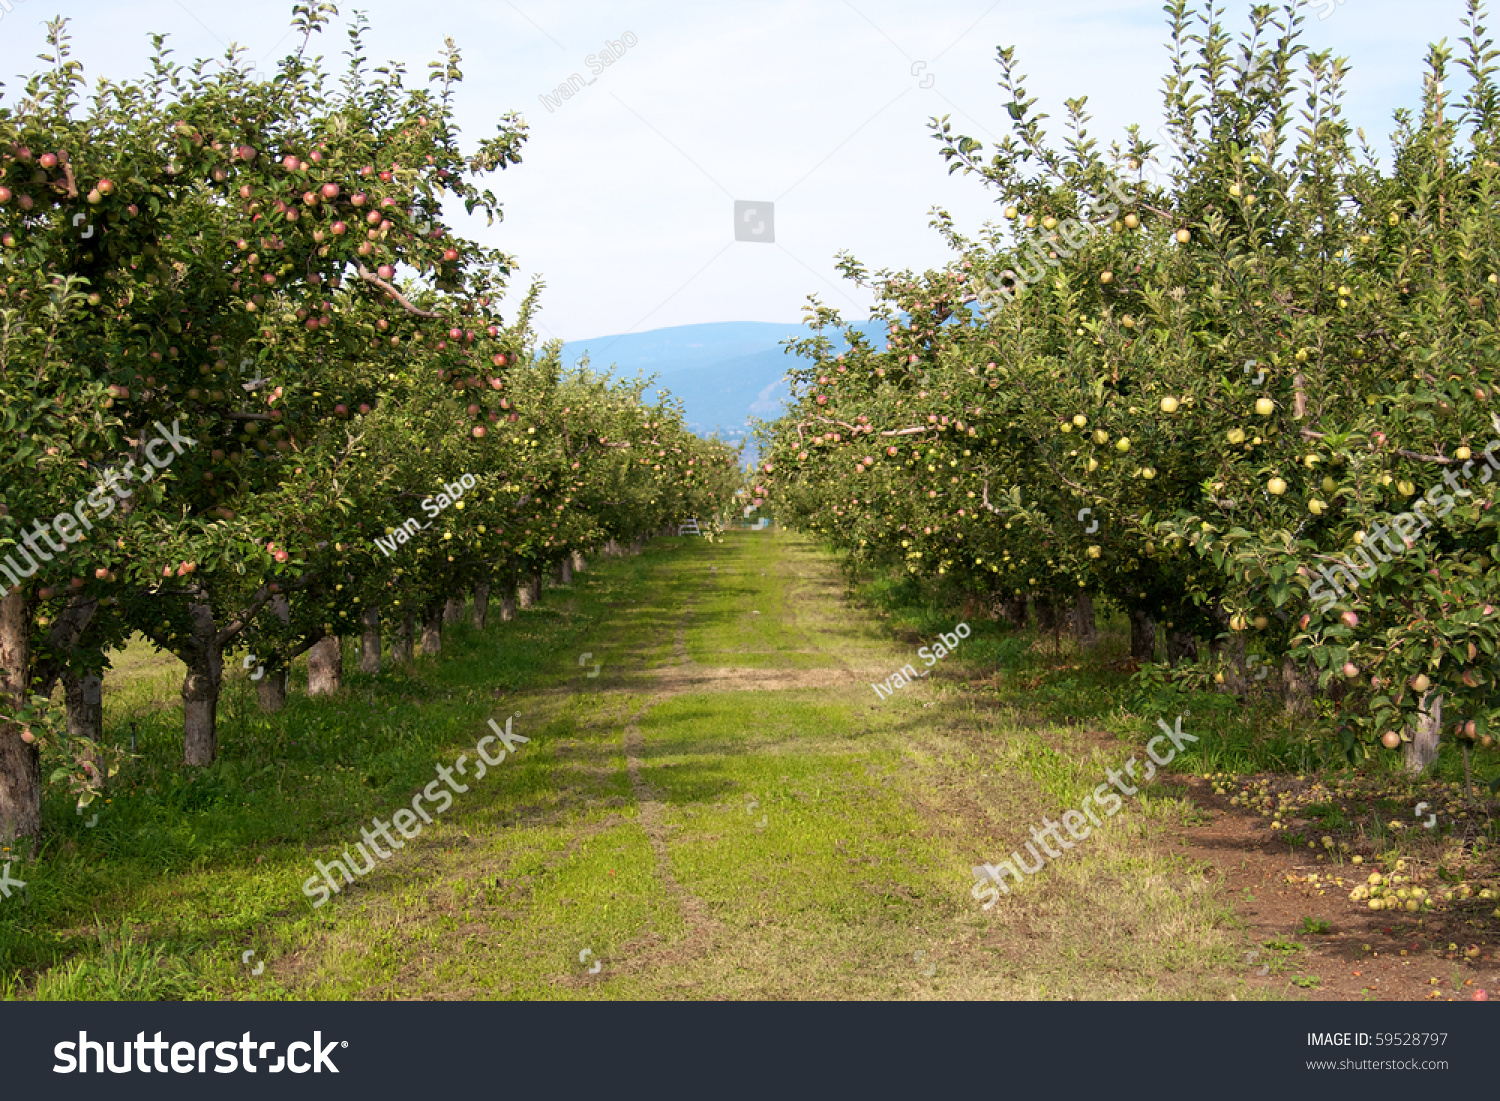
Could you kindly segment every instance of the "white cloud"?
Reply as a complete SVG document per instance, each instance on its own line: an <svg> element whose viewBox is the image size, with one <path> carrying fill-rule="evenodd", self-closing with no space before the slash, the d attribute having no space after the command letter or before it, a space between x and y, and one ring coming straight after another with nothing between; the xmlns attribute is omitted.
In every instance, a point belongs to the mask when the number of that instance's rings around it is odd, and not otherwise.
<svg viewBox="0 0 1500 1101"><path fill-rule="evenodd" d="M847 249L872 268L920 269L944 262L947 248L927 224L932 205L947 208L966 233L996 214L995 198L973 177L949 176L925 124L932 115L950 114L955 128L989 143L1005 120L994 55L996 45L1014 44L1031 93L1057 128L1066 96L1087 95L1100 143L1122 136L1126 123L1159 124L1166 32L1158 0L1086 0L1064 6L966 0L940 5L874 0L812 5L791 1L729 6L591 2L544 4L531 0L415 4L364 0L371 62L399 59L416 85L448 35L462 48L466 80L457 95L467 140L489 135L499 114L518 109L533 127L520 164L493 179L507 217L494 227L468 222L472 235L517 257L517 295L535 274L545 278L542 333L567 339L715 320L797 321L810 293L853 317L865 317L869 299L837 277L833 256ZM265 69L296 46L289 29L290 5L238 5L200 0L145 0L132 4L14 0L0 19L0 72L30 74L44 45L42 23L59 12L70 19L74 50L89 78L144 74L151 31L169 32L178 62L219 55L235 40ZM1352 60L1346 115L1383 150L1392 108L1416 103L1427 41L1462 35L1460 0L1424 4L1419 32L1412 32L1410 5L1390 0L1349 0L1324 21L1308 8L1307 42ZM592 78L584 58L627 30L638 42L578 94L549 112L540 97L576 73ZM776 244L733 242L732 200L775 201ZM343 20L313 45L337 70L347 45ZM1231 5L1230 28L1238 34L1248 5ZM10 78L5 94L10 103L24 81Z"/></svg>

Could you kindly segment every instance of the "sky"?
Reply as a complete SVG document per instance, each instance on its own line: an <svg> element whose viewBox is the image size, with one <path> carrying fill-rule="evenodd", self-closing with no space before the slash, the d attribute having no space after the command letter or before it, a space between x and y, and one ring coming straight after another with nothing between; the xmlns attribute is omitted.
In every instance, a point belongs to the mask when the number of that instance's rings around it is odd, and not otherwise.
<svg viewBox="0 0 1500 1101"><path fill-rule="evenodd" d="M368 0L346 5L311 48L341 73L349 18L357 9L371 22L365 45L372 62L398 61L415 85L450 36L460 48L465 79L456 96L466 152L508 111L520 112L530 127L521 162L486 181L504 204L505 219L493 226L449 210L455 228L518 259L511 297L518 300L535 277L546 282L537 326L541 337L569 340L715 321L798 322L811 294L851 319L868 317L871 298L834 269L838 253L847 251L871 270L925 270L949 259L948 247L929 225L932 207L945 209L967 236L998 217L1000 197L975 177L949 173L927 124L936 115L989 147L1006 120L996 47L1013 45L1029 93L1057 126L1067 97L1087 96L1093 136L1105 146L1134 121L1153 134L1160 122L1168 33L1159 0L952 0L827 0L701 4L568 0ZM0 0L0 74L7 102L41 63L47 19L68 18L73 52L90 81L143 75L153 33L166 33L179 63L222 56L231 44L242 46L247 65L268 72L296 46L289 3L205 0ZM1465 4L1454 0L1319 0L1307 6L1303 41L1351 62L1344 113L1384 152L1393 109L1417 104L1428 43L1461 37ZM1220 0L1230 29L1243 30L1248 3ZM621 55L607 67L588 63L612 44ZM571 99L558 94L576 73Z"/></svg>

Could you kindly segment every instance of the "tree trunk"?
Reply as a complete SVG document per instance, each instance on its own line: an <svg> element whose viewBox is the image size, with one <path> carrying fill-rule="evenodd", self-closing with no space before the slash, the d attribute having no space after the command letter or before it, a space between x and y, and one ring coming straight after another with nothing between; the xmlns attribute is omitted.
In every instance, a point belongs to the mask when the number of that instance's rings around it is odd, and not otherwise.
<svg viewBox="0 0 1500 1101"><path fill-rule="evenodd" d="M558 566L558 584L564 587L571 586L573 578L573 570L572 563L570 559L565 558Z"/></svg>
<svg viewBox="0 0 1500 1101"><path fill-rule="evenodd" d="M1406 771L1415 774L1426 772L1437 760L1439 748L1443 698L1441 693L1430 691L1423 695L1420 706L1421 712L1411 738L1404 746L1404 760Z"/></svg>
<svg viewBox="0 0 1500 1101"><path fill-rule="evenodd" d="M360 673L379 674L381 665L381 637L379 608L373 604L366 607L362 615L363 630L360 641L360 652L359 669Z"/></svg>
<svg viewBox="0 0 1500 1101"><path fill-rule="evenodd" d="M1033 608L1037 631L1044 633L1050 633L1058 629L1060 619L1057 607L1048 599L1039 597L1033 599Z"/></svg>
<svg viewBox="0 0 1500 1101"><path fill-rule="evenodd" d="M67 733L69 739L85 738L98 744L102 741L102 677L95 673L78 673L68 669L63 676L67 715Z"/></svg>
<svg viewBox="0 0 1500 1101"><path fill-rule="evenodd" d="M998 603L997 612L1000 618L1015 628L1024 628L1028 621L1028 602L1024 596L1017 595L1005 598Z"/></svg>
<svg viewBox="0 0 1500 1101"><path fill-rule="evenodd" d="M517 586L514 582L508 582L502 587L501 600L501 618L502 622L512 621L516 618L518 597Z"/></svg>
<svg viewBox="0 0 1500 1101"><path fill-rule="evenodd" d="M571 552L571 563L573 571L579 573L586 572L588 568L587 560L582 552L575 550Z"/></svg>
<svg viewBox="0 0 1500 1101"><path fill-rule="evenodd" d="M1165 643L1166 658L1169 664L1174 666L1197 661L1200 639L1192 633L1171 628L1166 634Z"/></svg>
<svg viewBox="0 0 1500 1101"><path fill-rule="evenodd" d="M540 598L542 587L541 573L533 573L530 577L525 579L518 588L518 601L520 609L528 609L534 606Z"/></svg>
<svg viewBox="0 0 1500 1101"><path fill-rule="evenodd" d="M611 538L606 542L604 554L610 557L622 557L624 552L623 549L617 540Z"/></svg>
<svg viewBox="0 0 1500 1101"><path fill-rule="evenodd" d="M390 658L394 664L409 664L413 659L415 624L415 614L408 610L403 615L397 626L391 646Z"/></svg>
<svg viewBox="0 0 1500 1101"><path fill-rule="evenodd" d="M630 552L632 556L639 555L644 551L645 536L636 536L631 545Z"/></svg>
<svg viewBox="0 0 1500 1101"><path fill-rule="evenodd" d="M1291 655L1284 655L1281 673L1283 689L1283 708L1288 713L1309 718L1313 713L1312 699L1313 679L1307 675Z"/></svg>
<svg viewBox="0 0 1500 1101"><path fill-rule="evenodd" d="M1142 610L1131 608L1128 612L1131 632L1130 645L1130 654L1137 664L1146 664L1154 659L1156 639L1156 624L1147 613Z"/></svg>
<svg viewBox="0 0 1500 1101"><path fill-rule="evenodd" d="M477 630L483 630L486 626L490 585L486 582L480 582L475 585L473 597L472 614L472 625Z"/></svg>
<svg viewBox="0 0 1500 1101"><path fill-rule="evenodd" d="M443 611L443 625L451 625L460 622L463 616L464 602L456 597L448 597L445 603Z"/></svg>
<svg viewBox="0 0 1500 1101"><path fill-rule="evenodd" d="M256 684L258 705L263 713L274 714L283 710L286 705L288 674L286 668L264 672Z"/></svg>
<svg viewBox="0 0 1500 1101"><path fill-rule="evenodd" d="M342 643L338 635L325 635L308 650L308 673L307 692L309 696L335 695L341 690L343 674Z"/></svg>
<svg viewBox="0 0 1500 1101"><path fill-rule="evenodd" d="M1073 632L1080 645L1090 645L1097 641L1098 635L1094 607L1091 597L1085 593L1080 593L1076 599L1073 611Z"/></svg>
<svg viewBox="0 0 1500 1101"><path fill-rule="evenodd" d="M32 852L40 830L41 796L41 772L38 746L23 740L21 725L0 718L0 845L20 851L18 840L29 839L28 852ZM0 600L0 703L9 714L24 706L31 667L29 647L31 612L24 592L17 586Z"/></svg>
<svg viewBox="0 0 1500 1101"><path fill-rule="evenodd" d="M211 605L201 600L192 606L193 630L192 656L181 692L184 703L184 759L187 766L199 767L211 764L217 756L217 704L222 684L222 648L217 640Z"/></svg>
<svg viewBox="0 0 1500 1101"><path fill-rule="evenodd" d="M442 623L444 604L442 600L434 600L424 609L421 650L424 655L433 656L441 652L442 640Z"/></svg>
<svg viewBox="0 0 1500 1101"><path fill-rule="evenodd" d="M255 681L258 706L264 714L277 714L285 708L289 674L285 664L275 668L267 670ZM290 625L290 604L285 594L278 594L272 597L269 606L272 613L285 625Z"/></svg>

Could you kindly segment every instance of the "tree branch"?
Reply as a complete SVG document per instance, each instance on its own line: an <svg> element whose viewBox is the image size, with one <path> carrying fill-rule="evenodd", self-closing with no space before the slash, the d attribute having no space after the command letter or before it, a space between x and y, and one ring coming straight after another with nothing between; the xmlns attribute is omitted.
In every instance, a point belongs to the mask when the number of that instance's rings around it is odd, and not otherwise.
<svg viewBox="0 0 1500 1101"><path fill-rule="evenodd" d="M422 310L409 303L394 286L371 272L361 263L357 268L359 276L365 281L374 285L382 290L408 312L420 317L431 319L439 319L439 314Z"/></svg>

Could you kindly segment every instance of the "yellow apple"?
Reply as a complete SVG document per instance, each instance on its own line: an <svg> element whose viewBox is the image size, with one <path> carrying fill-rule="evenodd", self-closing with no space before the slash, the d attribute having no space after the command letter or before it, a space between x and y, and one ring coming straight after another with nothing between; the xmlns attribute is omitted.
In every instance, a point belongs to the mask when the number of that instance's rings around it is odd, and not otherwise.
<svg viewBox="0 0 1500 1101"><path fill-rule="evenodd" d="M1116 449L1122 453L1128 451L1130 446L1130 441L1128 437L1121 437L1115 444Z"/></svg>
<svg viewBox="0 0 1500 1101"><path fill-rule="evenodd" d="M1325 476L1322 482L1322 488L1324 492L1332 494L1337 491L1337 483L1333 480L1331 476Z"/></svg>
<svg viewBox="0 0 1500 1101"><path fill-rule="evenodd" d="M1252 623L1256 629L1264 630L1269 624L1269 619L1263 615L1259 615L1253 618Z"/></svg>
<svg viewBox="0 0 1500 1101"><path fill-rule="evenodd" d="M1048 216L1043 219L1042 224L1043 228L1050 231L1056 227L1058 223L1056 217Z"/></svg>
<svg viewBox="0 0 1500 1101"><path fill-rule="evenodd" d="M1100 282L1104 284L1108 284L1112 282L1113 278L1113 275L1111 271L1104 271L1100 276Z"/></svg>
<svg viewBox="0 0 1500 1101"><path fill-rule="evenodd" d="M1262 416L1270 416L1274 411L1275 405L1272 399L1263 397L1256 400L1255 405L1255 413Z"/></svg>
<svg viewBox="0 0 1500 1101"><path fill-rule="evenodd" d="M1242 190L1239 184L1235 183L1229 187L1229 195L1234 198L1238 198L1242 195Z"/></svg>
<svg viewBox="0 0 1500 1101"><path fill-rule="evenodd" d="M1190 242L1191 238L1190 232L1186 229L1179 229L1176 234L1176 239L1179 244L1186 244Z"/></svg>
<svg viewBox="0 0 1500 1101"><path fill-rule="evenodd" d="M1131 213L1126 215L1124 219L1124 223L1127 228L1133 229L1138 228L1140 223L1139 219L1135 214Z"/></svg>
<svg viewBox="0 0 1500 1101"><path fill-rule="evenodd" d="M1179 406L1178 399L1172 396L1168 396L1161 399L1160 406L1162 412L1169 414L1175 413Z"/></svg>
<svg viewBox="0 0 1500 1101"><path fill-rule="evenodd" d="M1314 515L1320 515L1326 509L1326 504L1320 500L1315 498L1308 501L1309 511Z"/></svg>
<svg viewBox="0 0 1500 1101"><path fill-rule="evenodd" d="M1017 207L1013 206L1007 206L1003 212L1006 219L1013 220L1017 218L1019 213Z"/></svg>
<svg viewBox="0 0 1500 1101"><path fill-rule="evenodd" d="M1430 686L1430 679L1424 674L1419 674L1411 680L1411 686L1416 693L1425 693Z"/></svg>
<svg viewBox="0 0 1500 1101"><path fill-rule="evenodd" d="M1279 477L1272 477L1267 484L1267 491L1272 495L1279 496L1285 493L1287 489L1287 483Z"/></svg>
<svg viewBox="0 0 1500 1101"><path fill-rule="evenodd" d="M1388 731L1382 736L1381 741L1384 746L1389 749L1396 749L1401 743L1400 735L1394 731Z"/></svg>
<svg viewBox="0 0 1500 1101"><path fill-rule="evenodd" d="M1086 416L1079 414L1074 416L1072 423L1079 428L1085 427L1088 424Z"/></svg>
<svg viewBox="0 0 1500 1101"><path fill-rule="evenodd" d="M1242 444L1246 437L1245 432L1239 428L1230 429L1227 435L1228 439L1231 444L1236 445Z"/></svg>
<svg viewBox="0 0 1500 1101"><path fill-rule="evenodd" d="M1471 449L1465 446L1461 446L1456 450L1455 455L1456 459L1460 461L1466 461L1470 459L1472 454Z"/></svg>
<svg viewBox="0 0 1500 1101"><path fill-rule="evenodd" d="M1092 545L1087 548L1086 554L1090 559L1098 559L1102 553L1101 547L1097 545Z"/></svg>

